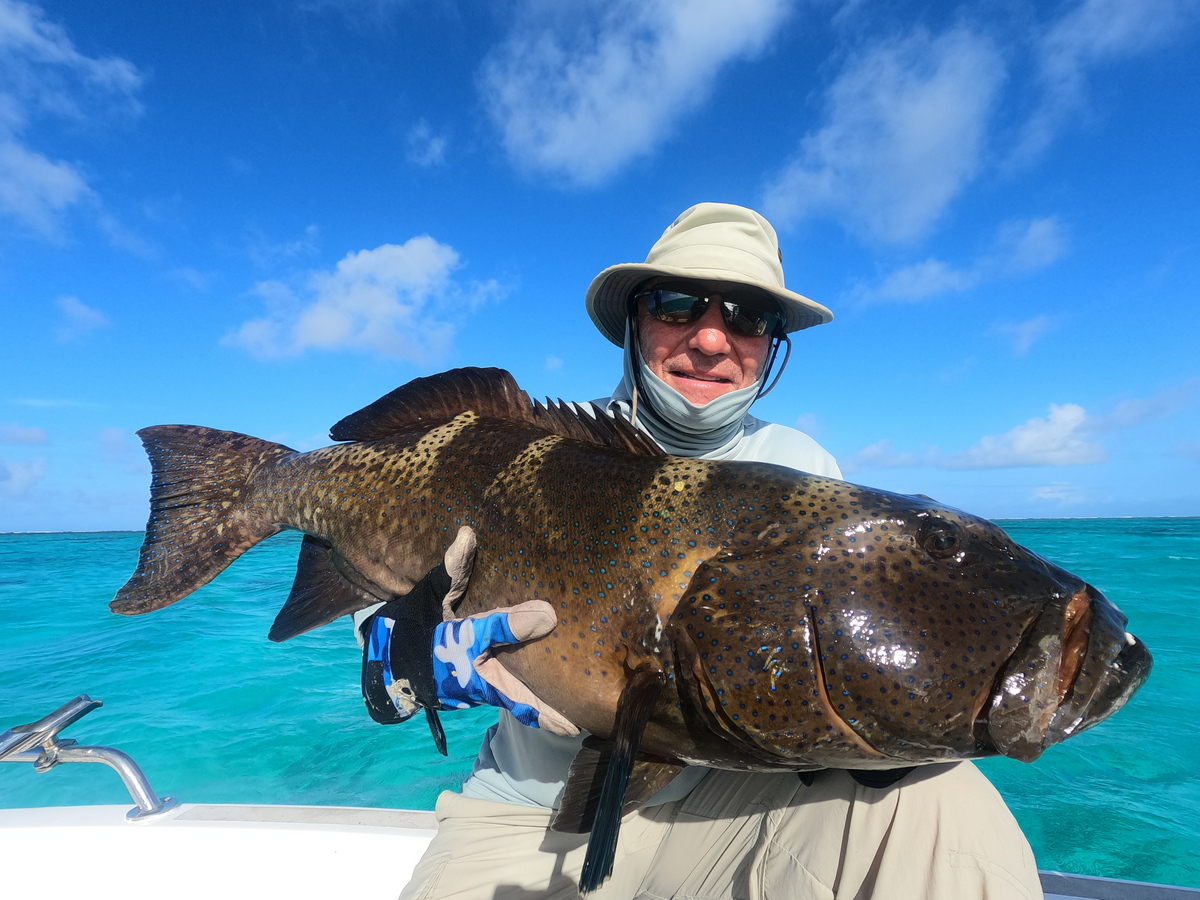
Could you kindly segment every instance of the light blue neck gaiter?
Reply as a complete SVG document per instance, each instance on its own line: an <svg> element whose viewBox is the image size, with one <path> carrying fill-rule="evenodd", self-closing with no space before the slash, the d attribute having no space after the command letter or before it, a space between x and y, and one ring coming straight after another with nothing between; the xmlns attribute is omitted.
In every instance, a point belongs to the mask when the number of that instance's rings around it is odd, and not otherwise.
<svg viewBox="0 0 1200 900"><path fill-rule="evenodd" d="M721 458L742 439L747 425L749 409L757 398L759 383L721 396L702 406L692 403L654 374L645 363L639 349L633 345L630 324L626 322L623 378L607 406L609 413L618 413L628 421L632 416L632 401L635 382L633 366L638 366L641 384L636 412L638 428L648 433L668 454L699 458Z"/></svg>

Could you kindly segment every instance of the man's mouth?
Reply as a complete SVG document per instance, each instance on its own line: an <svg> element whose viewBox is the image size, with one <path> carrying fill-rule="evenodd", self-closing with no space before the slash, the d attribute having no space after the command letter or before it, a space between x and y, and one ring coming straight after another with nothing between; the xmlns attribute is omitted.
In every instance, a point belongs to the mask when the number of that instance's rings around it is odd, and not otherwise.
<svg viewBox="0 0 1200 900"><path fill-rule="evenodd" d="M690 373L677 370L671 370L670 374L677 378L699 381L710 383L725 384L731 383L730 379L724 377L713 375L707 375L696 373Z"/></svg>

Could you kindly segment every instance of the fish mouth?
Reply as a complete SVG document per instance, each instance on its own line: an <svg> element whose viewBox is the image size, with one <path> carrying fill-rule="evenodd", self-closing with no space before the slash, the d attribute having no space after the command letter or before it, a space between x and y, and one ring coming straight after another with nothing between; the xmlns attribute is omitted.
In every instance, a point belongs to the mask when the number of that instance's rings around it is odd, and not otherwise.
<svg viewBox="0 0 1200 900"><path fill-rule="evenodd" d="M1125 630L1126 618L1102 593L1084 583L1076 590L1057 597L1031 626L1024 641L997 678L990 708L977 723L977 739L1001 754L1027 762L1037 759L1045 749L1098 724L1119 710L1145 681L1153 663L1146 645Z"/></svg>

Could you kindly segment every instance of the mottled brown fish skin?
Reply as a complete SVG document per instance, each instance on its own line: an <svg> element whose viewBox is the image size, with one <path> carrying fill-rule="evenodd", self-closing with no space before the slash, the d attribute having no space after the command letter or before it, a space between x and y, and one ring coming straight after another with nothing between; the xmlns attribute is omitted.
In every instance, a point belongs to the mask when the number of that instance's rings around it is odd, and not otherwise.
<svg viewBox="0 0 1200 900"><path fill-rule="evenodd" d="M540 598L560 609L560 627L547 638L503 655L504 663L548 703L589 732L607 734L627 671L640 659L649 659L672 674L671 687L651 721L643 745L647 751L693 762L765 769L806 765L891 765L994 753L976 724L992 702L994 686L1035 620L1084 586L1079 580L1015 545L998 527L927 501L874 491L773 466L637 457L465 414L426 433L331 447L282 460L261 480L257 501L274 520L330 541L368 583L401 594L440 558L461 524L475 528L480 545L469 591L458 611L462 616Z"/></svg>
<svg viewBox="0 0 1200 900"><path fill-rule="evenodd" d="M407 385L338 424L333 434L368 437L305 453L232 433L163 425L140 432L154 463L150 522L138 570L112 603L113 610L133 615L168 605L208 581L248 546L284 528L303 530L337 554L331 578L350 581L352 607L406 593L442 556L463 524L476 530L478 550L468 592L455 612L464 616L540 598L558 610L559 628L543 639L499 652L501 661L549 705L588 732L607 737L631 671L647 664L666 674L667 684L642 736L642 751L673 761L748 770L885 767L1001 753L1027 760L1118 710L1147 677L1151 660L1143 644L1124 633L1125 618L1099 591L1016 544L997 526L923 498L891 494L772 465L666 457L622 424L530 405L506 373L464 369ZM498 392L512 416L480 415ZM347 612L343 604L307 628Z"/></svg>

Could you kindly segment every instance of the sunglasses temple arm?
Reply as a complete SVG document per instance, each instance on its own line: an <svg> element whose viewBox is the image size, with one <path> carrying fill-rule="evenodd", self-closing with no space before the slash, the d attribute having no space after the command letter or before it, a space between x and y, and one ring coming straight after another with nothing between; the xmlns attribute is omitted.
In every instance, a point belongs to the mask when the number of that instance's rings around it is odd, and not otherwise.
<svg viewBox="0 0 1200 900"><path fill-rule="evenodd" d="M769 375L778 353L780 342L786 343L785 357L769 386L758 393L756 399L760 399L768 394L775 388L787 366L792 349L792 343L789 336L785 332L775 343L766 369L764 373L764 382Z"/></svg>

